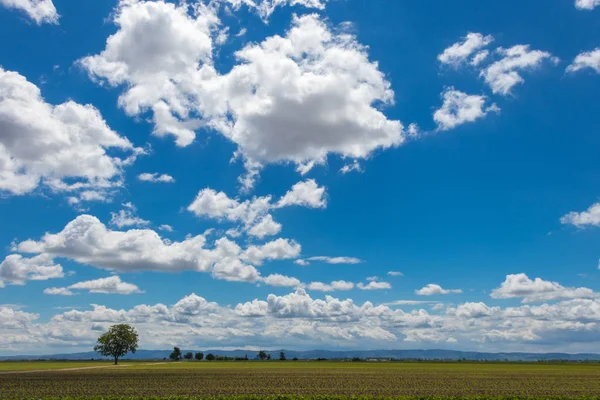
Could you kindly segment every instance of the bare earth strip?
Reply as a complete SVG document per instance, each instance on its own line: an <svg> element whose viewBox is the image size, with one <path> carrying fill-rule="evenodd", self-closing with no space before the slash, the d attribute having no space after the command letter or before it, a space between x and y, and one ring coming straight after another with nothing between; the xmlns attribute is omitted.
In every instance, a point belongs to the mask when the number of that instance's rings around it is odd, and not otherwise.
<svg viewBox="0 0 600 400"><path fill-rule="evenodd" d="M67 372L72 371L91 370L96 369L115 368L128 367L132 364L120 364L118 365L92 366L86 367L80 367L57 369L48 369L28 370L12 371L0 372L0 375L21 374L33 373L52 372ZM158 363L136 364L137 365L142 365L146 366L167 364L163 362Z"/></svg>

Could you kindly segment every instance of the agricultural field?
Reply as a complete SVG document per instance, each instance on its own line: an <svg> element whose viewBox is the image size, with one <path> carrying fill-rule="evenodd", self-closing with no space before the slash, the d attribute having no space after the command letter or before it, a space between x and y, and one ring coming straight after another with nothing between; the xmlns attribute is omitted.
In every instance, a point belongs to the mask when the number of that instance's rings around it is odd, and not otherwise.
<svg viewBox="0 0 600 400"><path fill-rule="evenodd" d="M2 361L0 364L0 372L21 371L49 370L53 370L77 368L98 367L105 367L109 366L113 363L109 361L20 361L16 362L8 361Z"/></svg>
<svg viewBox="0 0 600 400"><path fill-rule="evenodd" d="M484 397L541 398L588 398L600 396L600 364L563 364L443 363L372 363L350 362L287 362L229 362L125 363L120 367L72 370L52 370L41 372L5 373L0 373L0 399L89 398L168 398L183 397L212 398L221 396L240 399L263 398L270 396L291 396L295 398L338 398L361 397L377 398L394 397L429 397L480 398Z"/></svg>

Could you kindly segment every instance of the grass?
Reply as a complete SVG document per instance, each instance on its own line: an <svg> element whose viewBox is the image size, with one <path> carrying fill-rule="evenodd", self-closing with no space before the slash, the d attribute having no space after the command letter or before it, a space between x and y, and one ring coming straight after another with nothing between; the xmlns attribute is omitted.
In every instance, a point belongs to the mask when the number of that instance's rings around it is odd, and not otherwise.
<svg viewBox="0 0 600 400"><path fill-rule="evenodd" d="M20 371L43 370L53 370L60 369L77 368L95 366L108 366L112 364L112 362L106 361L15 361L0 361L0 371L4 372L11 371Z"/></svg>
<svg viewBox="0 0 600 400"><path fill-rule="evenodd" d="M549 364L456 363L378 363L343 362L185 362L148 365L147 363L133 362L127 367L72 371L57 371L9 375L0 375L0 399L83 398L143 398L175 398L179 396L203 399L225 396L232 400L255 400L278 395L273 400L336 399L362 397L375 398L503 398L590 398L600 396L600 364ZM50 363L65 366L72 363ZM36 369L44 363L33 363Z"/></svg>

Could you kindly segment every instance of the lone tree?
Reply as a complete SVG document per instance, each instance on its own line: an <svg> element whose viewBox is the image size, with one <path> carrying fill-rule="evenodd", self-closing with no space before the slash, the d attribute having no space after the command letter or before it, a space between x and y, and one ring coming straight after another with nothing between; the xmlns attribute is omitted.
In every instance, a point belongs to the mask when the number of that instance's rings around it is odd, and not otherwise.
<svg viewBox="0 0 600 400"><path fill-rule="evenodd" d="M212 353L208 353L206 356L206 360L209 361L214 361L216 357Z"/></svg>
<svg viewBox="0 0 600 400"><path fill-rule="evenodd" d="M201 352L197 352L195 355L195 359L198 361L199 361L203 360L204 356L205 355Z"/></svg>
<svg viewBox="0 0 600 400"><path fill-rule="evenodd" d="M169 358L174 361L178 361L182 359L182 355L181 351L179 347L174 347L174 351L170 354Z"/></svg>
<svg viewBox="0 0 600 400"><path fill-rule="evenodd" d="M286 361L286 357L284 352L280 352L279 360L282 361Z"/></svg>
<svg viewBox="0 0 600 400"><path fill-rule="evenodd" d="M192 352L189 352L184 355L184 358L189 361L190 360L192 360L193 356L194 356Z"/></svg>
<svg viewBox="0 0 600 400"><path fill-rule="evenodd" d="M97 344L94 348L95 351L106 357L113 357L115 366L118 364L118 359L126 355L128 352L135 353L138 347L138 335L134 327L127 324L120 324L109 327L109 330L98 338Z"/></svg>

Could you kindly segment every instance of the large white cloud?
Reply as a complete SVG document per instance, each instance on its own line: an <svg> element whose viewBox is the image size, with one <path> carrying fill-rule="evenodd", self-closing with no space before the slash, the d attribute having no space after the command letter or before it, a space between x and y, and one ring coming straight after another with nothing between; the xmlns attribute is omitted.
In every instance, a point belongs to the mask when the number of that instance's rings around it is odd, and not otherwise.
<svg viewBox="0 0 600 400"><path fill-rule="evenodd" d="M20 10L24 12L39 25L45 23L58 24L59 16L52 0L0 0L0 5L1 5L7 8L11 8Z"/></svg>
<svg viewBox="0 0 600 400"><path fill-rule="evenodd" d="M593 50L586 52L582 52L581 54L577 55L572 64L569 65L566 70L568 72L576 72L580 70L588 68L593 69L596 73L600 73L600 47Z"/></svg>
<svg viewBox="0 0 600 400"><path fill-rule="evenodd" d="M121 184L120 174L123 167L131 162L141 150L135 149L129 141L109 128L97 109L90 105L83 105L70 101L56 106L45 102L38 87L16 72L6 71L0 67L0 192L16 195L27 194L43 184L55 191L80 192L83 200L86 192L101 192ZM114 149L129 154L129 158L119 158L107 152Z"/></svg>
<svg viewBox="0 0 600 400"><path fill-rule="evenodd" d="M177 139L177 144L182 146L189 145L195 137L193 130L200 126L192 121L182 122L172 116L173 111L183 118L188 117L191 106L186 98L185 85L189 84L188 80L199 73L199 64L210 63L213 49L211 33L219 23L214 11L198 3L190 16L188 5L177 6L163 1L137 1L121 0L114 15L114 23L119 27L118 31L107 39L105 50L100 54L83 58L80 63L94 79L104 79L111 85L116 86L126 84L128 89L119 97L119 103L129 115L136 115L147 109L155 109L156 135L173 134Z"/></svg>
<svg viewBox="0 0 600 400"><path fill-rule="evenodd" d="M67 224L60 233L46 233L39 241L27 240L16 245L14 249L20 252L42 254L47 257L62 257L103 269L125 272L138 271L153 271L174 272L185 271L210 272L215 278L236 281L254 282L260 279L260 274L252 264L259 265L267 261L297 258L302 247L296 242L281 238L258 246L254 245L244 249L227 238L221 238L215 241L214 246L208 247L206 235L189 236L181 242L171 241L161 238L158 233L150 229L135 229L120 231L109 229L95 217L88 215L82 215Z"/></svg>
<svg viewBox="0 0 600 400"><path fill-rule="evenodd" d="M434 121L436 122L438 130L449 130L463 124L472 122L484 117L490 112L498 112L499 108L494 104L486 106L487 98L482 95L469 95L451 87L442 92L443 104L440 109L436 110L433 115Z"/></svg>
<svg viewBox="0 0 600 400"><path fill-rule="evenodd" d="M127 86L118 103L132 116L151 110L154 116L155 134L175 136L178 145L185 146L193 142L197 128L207 127L218 131L238 146L238 154L244 157L250 174L243 183L250 186L261 164L275 162L293 162L305 173L315 164L324 162L330 153L352 158L366 158L374 151L400 145L405 141L403 125L398 121L388 120L379 108L393 103L394 93L377 64L369 60L366 48L357 43L354 37L345 33L335 33L316 15L294 17L292 27L285 36L272 36L257 44L249 44L234 54L238 63L225 75L215 70L212 62L213 36L219 23L215 9L199 5L193 8L183 5L178 7L159 1L121 1L113 19L119 30L108 39L104 52L79 61L94 79L103 80L114 86Z"/></svg>
<svg viewBox="0 0 600 400"><path fill-rule="evenodd" d="M540 278L530 279L525 273L517 274L507 275L505 281L491 293L491 297L499 299L522 298L524 303L539 302L561 299L596 298L600 295L592 290L584 287L576 288L565 287L556 282L546 281Z"/></svg>
<svg viewBox="0 0 600 400"><path fill-rule="evenodd" d="M3 287L5 282L15 285L24 285L29 280L34 280L38 281L64 277L62 266L54 263L53 259L47 255L43 254L30 258L26 258L18 254L13 254L7 256L0 264L0 287Z"/></svg>
<svg viewBox="0 0 600 400"><path fill-rule="evenodd" d="M392 309L387 305L375 305L368 301L358 305L351 298L341 299L330 296L314 299L301 288L282 296L271 294L264 299L256 299L230 306L223 306L195 294L184 297L171 306L160 304L149 305L143 304L127 309L114 309L96 304L87 310L71 310L57 314L39 323L39 315L8 306L0 306L0 344L5 351L27 352L40 352L58 346L74 348L87 348L96 340L98 333L114 323L131 323L137 327L143 348L164 348L175 344L189 347L236 346L315 348L322 345L352 348L397 348L403 344L429 346L450 343L453 347L471 349L485 343L486 351L541 351L549 344L556 351L585 351L591 344L600 342L600 301L596 299L576 299L532 306L506 307L490 306L482 302L467 302L445 307L435 307L430 311L418 308L420 302L399 302ZM409 311L396 308L397 305L417 307ZM284 278L275 276L271 279L285 282Z"/></svg>

